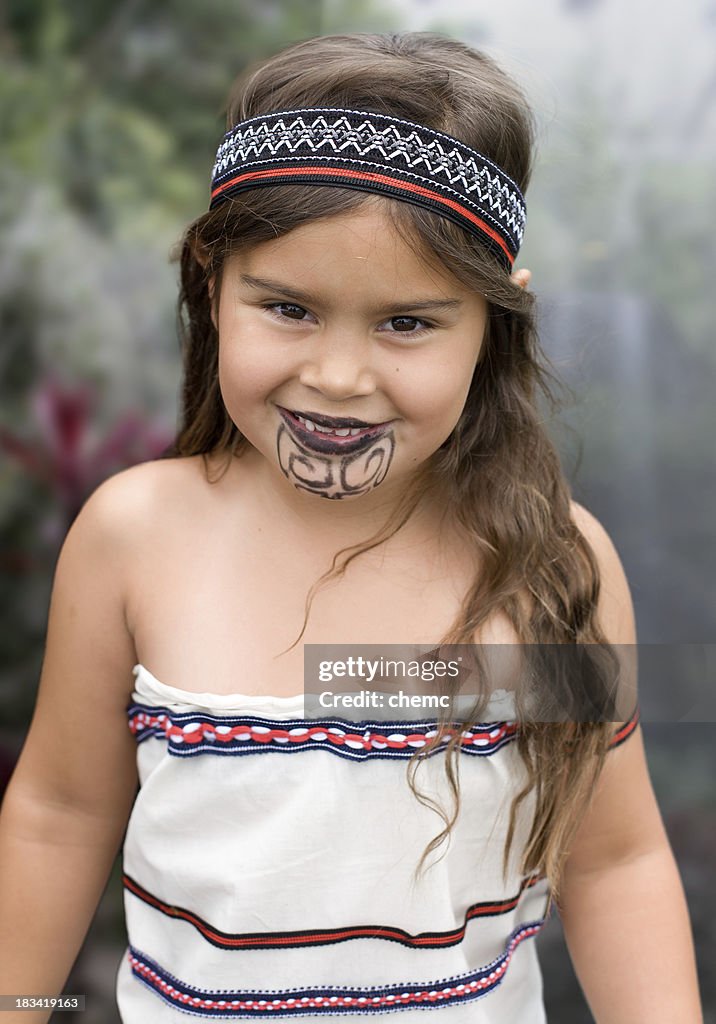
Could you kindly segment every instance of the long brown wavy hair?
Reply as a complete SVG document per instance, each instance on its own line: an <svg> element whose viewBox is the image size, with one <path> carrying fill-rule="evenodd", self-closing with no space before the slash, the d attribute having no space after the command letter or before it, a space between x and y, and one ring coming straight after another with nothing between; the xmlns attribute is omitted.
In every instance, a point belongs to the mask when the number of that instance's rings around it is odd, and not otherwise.
<svg viewBox="0 0 716 1024"><path fill-rule="evenodd" d="M593 550L570 516L570 494L557 453L545 429L539 399L556 409L556 378L538 344L534 296L516 285L473 236L438 214L380 196L402 238L488 300L488 321L482 350L462 415L450 436L426 464L391 521L366 542L336 553L331 569L315 583L307 598L306 617L316 587L344 571L353 558L391 537L406 522L426 488L435 487L480 556L480 570L464 598L461 612L441 644L471 644L482 626L498 611L506 615L534 665L549 673L549 695L564 711L588 697L602 709L613 686L615 659L595 617L601 579ZM244 73L233 88L228 104L227 127L260 114L309 106L340 107L386 113L453 135L497 163L526 192L534 159L535 120L520 88L490 57L455 40L426 32L383 35L335 35L302 41ZM182 418L175 441L163 457L203 455L208 479L208 455L226 454L224 470L249 447L225 409L219 389L217 332L212 321L208 282L213 277L217 302L224 262L238 250L284 235L302 223L358 209L377 197L332 186L277 186L256 187L200 216L187 229L176 252L182 271L178 321L184 360ZM613 732L607 715L596 721L568 713L556 722L547 715L520 723L515 742L524 767L524 784L512 801L503 862L505 876L520 806L531 794L535 811L519 865L522 874L546 875L555 899L568 848L594 791ZM450 733L443 720L435 738L409 761L409 783L418 799L437 810L446 826L427 846L418 865L448 837L461 806L456 773L461 729ZM451 816L417 791L414 777L418 764L441 743L445 752L445 770L455 802ZM552 645L579 645L579 695L566 658L544 659ZM479 701L463 728L481 720Z"/></svg>

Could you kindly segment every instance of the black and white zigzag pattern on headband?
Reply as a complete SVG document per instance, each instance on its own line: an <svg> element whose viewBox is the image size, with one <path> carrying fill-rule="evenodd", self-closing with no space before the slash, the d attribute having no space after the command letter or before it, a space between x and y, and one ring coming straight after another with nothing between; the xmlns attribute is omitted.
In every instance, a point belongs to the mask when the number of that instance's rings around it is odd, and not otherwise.
<svg viewBox="0 0 716 1024"><path fill-rule="evenodd" d="M277 112L243 121L227 132L219 147L213 171L210 209L247 189L265 185L297 183L326 184L380 193L433 210L457 223L480 239L506 267L511 268L523 238L526 214L525 201L517 184L495 163L454 138L420 125L378 113L328 108L311 108Z"/></svg>

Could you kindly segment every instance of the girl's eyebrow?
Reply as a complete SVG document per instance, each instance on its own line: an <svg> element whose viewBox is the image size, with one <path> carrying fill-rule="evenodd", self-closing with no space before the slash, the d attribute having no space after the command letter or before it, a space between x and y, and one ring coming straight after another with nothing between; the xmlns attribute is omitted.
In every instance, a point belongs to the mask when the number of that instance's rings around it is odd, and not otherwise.
<svg viewBox="0 0 716 1024"><path fill-rule="evenodd" d="M242 273L240 280L249 287L282 294L301 303L312 305L315 300L310 296L287 286L279 282L259 278ZM393 310L441 310L457 309L462 305L462 301L457 299L433 299L435 300L396 301L381 307L374 312L379 313Z"/></svg>

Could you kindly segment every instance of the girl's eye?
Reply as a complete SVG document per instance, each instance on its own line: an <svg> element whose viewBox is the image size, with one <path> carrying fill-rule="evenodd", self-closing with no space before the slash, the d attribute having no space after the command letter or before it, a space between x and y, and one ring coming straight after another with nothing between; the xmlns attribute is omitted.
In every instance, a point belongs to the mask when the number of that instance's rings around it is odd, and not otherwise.
<svg viewBox="0 0 716 1024"><path fill-rule="evenodd" d="M288 319L296 321L301 321L307 316L307 311L302 307L296 304L283 302L284 303L274 303L266 305L265 308L277 319Z"/></svg>
<svg viewBox="0 0 716 1024"><path fill-rule="evenodd" d="M408 316L396 316L385 322L390 324L392 329L386 333L404 334L412 337L421 336L429 330L433 325L421 319Z"/></svg>
<svg viewBox="0 0 716 1024"><path fill-rule="evenodd" d="M390 328L384 333L399 334L412 338L421 336L432 328L432 324L418 318L407 316L394 316L384 324L390 324ZM296 322L306 322L311 315L306 309L294 303L284 302L275 302L263 305L267 312L275 319L279 321L290 320Z"/></svg>

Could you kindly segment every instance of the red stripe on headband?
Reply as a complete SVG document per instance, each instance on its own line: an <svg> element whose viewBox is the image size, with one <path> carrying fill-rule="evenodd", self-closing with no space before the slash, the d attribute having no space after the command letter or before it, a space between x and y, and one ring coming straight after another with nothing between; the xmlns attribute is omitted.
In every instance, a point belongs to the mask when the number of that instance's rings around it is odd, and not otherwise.
<svg viewBox="0 0 716 1024"><path fill-rule="evenodd" d="M224 191L239 183L293 174L332 175L389 185L430 199L455 210L463 217L469 220L499 245L509 260L510 268L513 264L514 257L499 234L492 228L469 210L457 202L416 184L372 172L362 172L344 168L312 167L301 167L297 168L278 168L246 173L233 178L219 186L211 194L212 201Z"/></svg>

